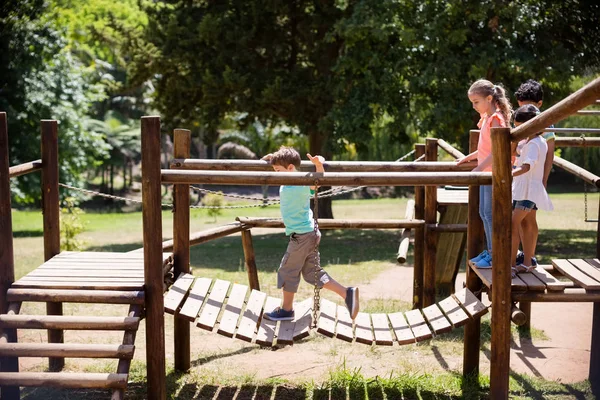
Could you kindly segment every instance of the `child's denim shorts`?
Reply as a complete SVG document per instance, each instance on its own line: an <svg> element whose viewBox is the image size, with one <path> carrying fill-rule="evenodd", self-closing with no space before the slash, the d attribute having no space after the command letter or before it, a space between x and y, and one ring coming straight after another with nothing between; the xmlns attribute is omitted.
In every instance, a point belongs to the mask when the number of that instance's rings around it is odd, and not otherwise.
<svg viewBox="0 0 600 400"><path fill-rule="evenodd" d="M513 201L512 205L512 209L518 209L522 210L527 211L537 210L538 209L535 203L529 200L520 200L518 201Z"/></svg>

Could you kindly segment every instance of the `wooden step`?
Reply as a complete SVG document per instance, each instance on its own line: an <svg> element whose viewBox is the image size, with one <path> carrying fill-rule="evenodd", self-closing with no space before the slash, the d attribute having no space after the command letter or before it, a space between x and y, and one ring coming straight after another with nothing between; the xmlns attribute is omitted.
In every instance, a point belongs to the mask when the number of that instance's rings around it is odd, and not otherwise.
<svg viewBox="0 0 600 400"><path fill-rule="evenodd" d="M144 291L121 291L99 290L64 290L48 289L44 290L36 289L26 289L10 288L7 294L7 301L12 302L18 301L49 302L93 303L116 304L144 304Z"/></svg>
<svg viewBox="0 0 600 400"><path fill-rule="evenodd" d="M62 372L58 373L24 372L0 372L0 386L42 387L71 388L106 388L125 389L127 385L128 374L100 373L66 373Z"/></svg>
<svg viewBox="0 0 600 400"><path fill-rule="evenodd" d="M131 345L105 344L85 344L41 343L0 343L0 357L56 357L79 358L125 358L129 359L133 358L135 346Z"/></svg>
<svg viewBox="0 0 600 400"><path fill-rule="evenodd" d="M52 329L75 330L137 330L140 318L135 317L100 317L78 316L59 316L37 315L0 315L0 328L25 329Z"/></svg>

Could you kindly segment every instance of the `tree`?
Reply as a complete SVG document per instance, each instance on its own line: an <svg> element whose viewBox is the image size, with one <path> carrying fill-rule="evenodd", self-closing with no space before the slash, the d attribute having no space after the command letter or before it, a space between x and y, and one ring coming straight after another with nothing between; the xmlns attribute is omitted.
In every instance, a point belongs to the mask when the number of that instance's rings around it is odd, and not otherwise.
<svg viewBox="0 0 600 400"><path fill-rule="evenodd" d="M282 121L308 136L310 153L329 156L348 139L355 143L359 151L366 150L371 122L386 112L397 118L390 121L395 124L398 140L405 140L402 116L408 105L408 96L402 76L406 54L400 40L399 3L391 0L378 0L335 2L317 2L301 0L282 2L265 2L261 0L230 0L222 2L157 1L147 6L148 22L144 41L139 43L133 71L137 80L156 78L156 92L155 103L168 126L204 127L210 133L204 138L208 145L216 140L219 123L229 114L243 112L247 116L239 121L241 129L257 120L277 122ZM321 209L322 215L331 217L331 208L324 205Z"/></svg>
<svg viewBox="0 0 600 400"><path fill-rule="evenodd" d="M63 37L53 27L52 21L43 17L47 9L43 1L31 0L21 1L9 0L3 2L0 20L0 110L8 112L10 165L18 164L38 158L40 153L40 120L52 118L59 121L59 164L61 181L75 185L83 184L82 173L104 156L106 150L101 135L85 130L83 124L93 103L102 99L104 95L101 85L96 84L95 70L84 67L70 52ZM18 202L33 202L41 197L39 174L32 174L12 181L14 199Z"/></svg>

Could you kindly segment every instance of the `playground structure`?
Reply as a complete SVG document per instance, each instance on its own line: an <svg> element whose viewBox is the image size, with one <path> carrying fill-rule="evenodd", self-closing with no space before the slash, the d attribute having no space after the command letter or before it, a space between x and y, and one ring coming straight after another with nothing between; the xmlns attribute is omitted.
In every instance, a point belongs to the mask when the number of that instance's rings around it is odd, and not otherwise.
<svg viewBox="0 0 600 400"><path fill-rule="evenodd" d="M0 381L3 399L19 398L19 386L102 387L113 389L113 398L123 398L138 323L145 316L147 338L148 399L166 399L164 323L165 311L177 314L175 326L175 368L186 371L190 366L189 319L206 328L214 327L224 306L218 329L225 334L237 337L242 326L252 328L251 337L258 343L271 344L277 330L293 338L297 327L311 326L310 312L300 313L293 330L260 320L261 311L279 300L261 294L251 246L250 226L279 223L244 219L216 231L189 236L189 184L369 186L417 186L414 217L396 221L320 221L322 228L349 225L359 228L376 228L386 225L415 230L415 282L415 310L405 313L367 315L352 326L342 315L344 310L322 301L317 328L320 332L366 343L413 342L458 326L465 324L464 374L478 373L480 345L480 317L487 309L476 299L484 289L492 293L491 398L508 398L510 322L517 301L525 314L530 301L581 301L594 302L590 379L593 385L600 384L600 263L596 260L553 260L552 274L562 273L569 281L558 281L541 266L532 274L510 279L510 230L511 200L510 142L527 137L600 99L600 78L517 129L493 128L494 173L473 173L466 167L436 161L437 146L457 156L456 150L441 140L428 139L424 149L425 161L400 163L365 162L327 163L325 175L308 172L274 174L265 162L189 160L190 131L175 130L175 159L169 170L160 170L160 122L158 117L142 117L142 145L143 161L142 168L144 243L143 253L60 253L59 242L57 121L42 121L42 159L10 168L4 151L0 166L0 235L12 238L9 178L26 173L42 170L45 264L15 282L11 239L0 242L0 326L4 330L0 340ZM441 233L467 231L467 251L470 258L482 249L483 230L478 215L478 185L492 184L494 192L494 264L507 266L486 271L467 269L467 288L436 303L436 249L440 249ZM242 232L251 293L246 302L244 288L203 277L193 279L189 274L189 245L234 232ZM438 185L468 185L468 225L437 221ZM62 343L64 329L123 330L123 345L108 348L97 345L78 346ZM125 318L62 316L62 302L131 304ZM119 365L116 374L71 374L61 372L65 357L119 358ZM174 212L173 241L162 244L161 183L174 183ZM18 372L18 357L44 356L50 358L50 373ZM16 342L16 329L48 329L48 344L21 344ZM595 186L600 187L599 177L559 158L555 163ZM22 316L19 312L22 301L47 302L47 316ZM600 142L590 139L558 138L556 144L598 146ZM0 113L0 149L8 149L5 113ZM177 281L165 295L164 279L172 266ZM472 134L470 146L476 148L476 135ZM310 310L310 303L301 302L305 310ZM164 251L172 248L173 256ZM227 310L229 315L222 326Z"/></svg>

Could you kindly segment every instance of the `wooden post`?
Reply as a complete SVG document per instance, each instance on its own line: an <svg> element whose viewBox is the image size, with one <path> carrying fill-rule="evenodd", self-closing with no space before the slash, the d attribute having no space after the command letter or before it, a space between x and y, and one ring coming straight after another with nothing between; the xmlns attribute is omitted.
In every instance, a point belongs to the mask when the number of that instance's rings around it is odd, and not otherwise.
<svg viewBox="0 0 600 400"><path fill-rule="evenodd" d="M590 359L589 378L592 388L592 392L596 397L600 397L600 302L594 302L593 313ZM596 257L600 259L600 201L599 204L599 210L598 214L599 220L597 228L597 238Z"/></svg>
<svg viewBox="0 0 600 400"><path fill-rule="evenodd" d="M165 336L164 331L164 319L162 234L161 193L161 175L160 118L149 116L141 118L142 169L143 231L146 322L147 398L151 400L166 400Z"/></svg>
<svg viewBox="0 0 600 400"><path fill-rule="evenodd" d="M510 356L511 293L511 266L514 258L511 252L511 202L512 198L511 187L512 180L510 130L509 128L491 128L493 164L493 182L492 186L493 204L493 225L492 246L494 250L492 274L493 278L492 303L493 308L492 319L490 389L491 399L507 399L509 387Z"/></svg>
<svg viewBox="0 0 600 400"><path fill-rule="evenodd" d="M42 201L44 244L44 256L45 262L60 253L60 209L58 189L59 172L58 159L58 138L57 121L53 120L41 120L42 188ZM64 343L64 334L62 330L48 330L48 343ZM63 310L62 303L56 302L48 302L46 305L48 315L63 315ZM60 371L64 366L64 358L51 357L49 360L49 371Z"/></svg>
<svg viewBox="0 0 600 400"><path fill-rule="evenodd" d="M413 295L413 309L423 308L423 265L424 249L425 245L424 240L424 234L425 228L423 226L415 228L414 245L414 272ZM424 219L425 196L424 194L424 186L415 186L415 219ZM425 154L425 144L415 144L415 158L419 158Z"/></svg>
<svg viewBox="0 0 600 400"><path fill-rule="evenodd" d="M484 231L483 224L479 215L479 186L469 185L467 243L467 260L475 257L483 250L484 244ZM479 318L475 320L471 320L465 325L464 334L463 377L472 376L475 378L479 375L480 345L480 332L481 322ZM477 293L477 297L481 300L481 295L479 292L482 287L482 282L467 263L466 274L466 286L472 293ZM477 149L479 131L470 131L469 154Z"/></svg>
<svg viewBox="0 0 600 400"><path fill-rule="evenodd" d="M0 313L6 314L8 310L8 303L6 297L7 292L14 280L14 263L13 240L11 205L10 176L9 178L9 149L8 137L7 116L5 112L0 112L0 236L3 240L0 240ZM5 357L0 360L0 372L18 372L19 367L18 357ZM0 390L2 394L2 399L20 399L20 390L18 386L2 386ZM9 342L17 342L16 330L9 330L5 329Z"/></svg>
<svg viewBox="0 0 600 400"><path fill-rule="evenodd" d="M246 270L247 270L249 284L250 288L259 291L260 289L254 250L251 232L250 228L242 230L242 243L244 254Z"/></svg>
<svg viewBox="0 0 600 400"><path fill-rule="evenodd" d="M190 213L189 209L190 203L189 185L185 184L177 184L173 186L174 194L173 239L174 267L174 275L176 278L182 273L190 273ZM190 367L190 325L187 320L174 316L174 347L175 369L179 371L187 371ZM174 156L180 158L190 158L191 134L189 130L181 129L174 130Z"/></svg>
<svg viewBox="0 0 600 400"><path fill-rule="evenodd" d="M423 279L423 307L427 307L435 303L436 295L436 251L438 234L434 232L426 232L425 237ZM425 189L425 198L424 219L426 224L435 224L437 221L437 186L427 186ZM433 138L426 138L426 161L437 161L437 139Z"/></svg>

